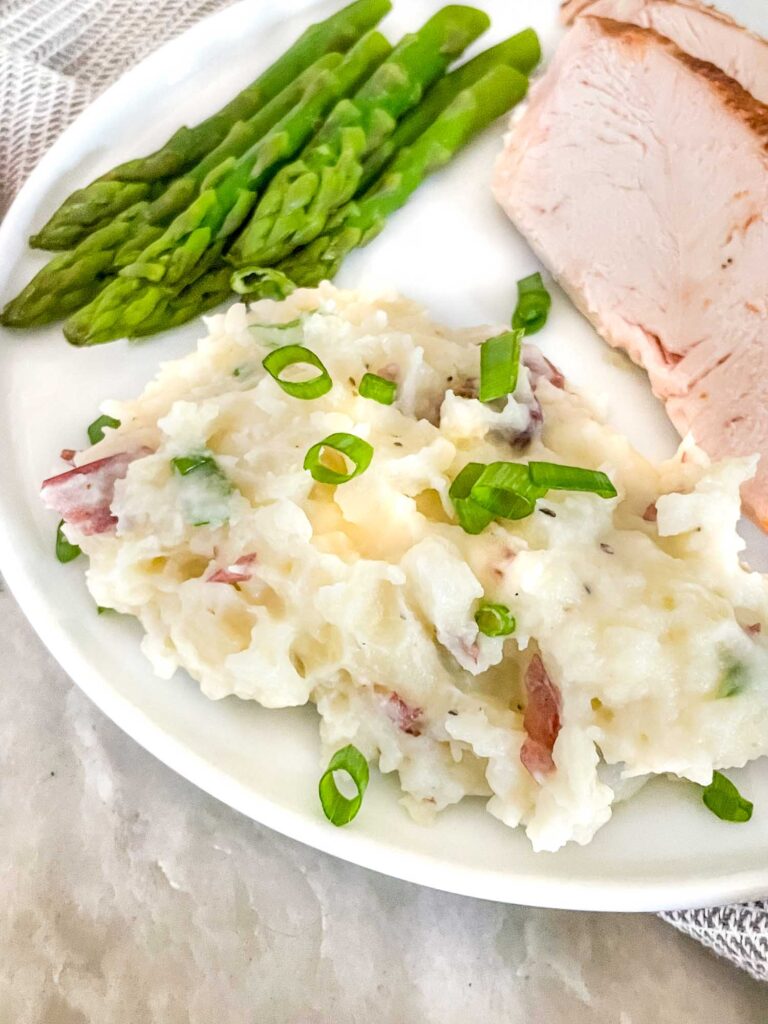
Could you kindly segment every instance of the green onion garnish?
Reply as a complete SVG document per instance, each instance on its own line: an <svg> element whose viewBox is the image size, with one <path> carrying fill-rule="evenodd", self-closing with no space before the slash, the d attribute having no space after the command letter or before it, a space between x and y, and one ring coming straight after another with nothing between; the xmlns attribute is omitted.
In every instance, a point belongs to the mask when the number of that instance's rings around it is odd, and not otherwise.
<svg viewBox="0 0 768 1024"><path fill-rule="evenodd" d="M748 674L746 666L741 662L733 661L725 665L718 687L717 698L726 698L734 696L743 691L748 681Z"/></svg>
<svg viewBox="0 0 768 1024"><path fill-rule="evenodd" d="M475 621L481 633L490 637L506 636L514 632L516 626L516 622L506 605L494 603L482 603L475 614Z"/></svg>
<svg viewBox="0 0 768 1024"><path fill-rule="evenodd" d="M468 533L480 533L494 517L517 520L533 514L536 501L546 495L550 488L590 492L605 498L614 497L617 492L610 480L604 473L576 467L562 466L546 462L517 463L511 462L498 462L484 466L477 463L469 463L454 481L449 491L461 526Z"/></svg>
<svg viewBox="0 0 768 1024"><path fill-rule="evenodd" d="M514 392L517 383L520 359L521 345L523 334L522 330L513 330L489 339L482 344L480 356L481 369L480 374L479 396L480 402L488 402Z"/></svg>
<svg viewBox="0 0 768 1024"><path fill-rule="evenodd" d="M472 487L470 495L470 499L495 516L508 519L523 519L534 512L536 500L546 494L547 488L537 485L531 480L527 465L509 462L497 462L485 466Z"/></svg>
<svg viewBox="0 0 768 1024"><path fill-rule="evenodd" d="M332 434L310 448L305 456L303 467L308 470L314 479L320 483L339 484L346 482L363 473L369 467L374 451L372 446L362 439L349 433L341 432ZM337 471L324 464L322 460L326 449L331 449L348 459L354 464L352 469L346 472Z"/></svg>
<svg viewBox="0 0 768 1024"><path fill-rule="evenodd" d="M528 466L531 480L534 484L549 489L579 491L594 493L604 498L611 498L617 496L617 491L607 475L601 472L577 467L564 466L547 462L530 462Z"/></svg>
<svg viewBox="0 0 768 1024"><path fill-rule="evenodd" d="M353 820L359 811L369 780L369 767L363 754L351 744L335 752L319 782L319 797L325 815L330 822L337 826L342 826ZM348 799L339 791L333 774L337 771L346 772L356 787L357 793L352 799Z"/></svg>
<svg viewBox="0 0 768 1024"><path fill-rule="evenodd" d="M62 563L67 563L78 557L81 553L81 548L77 545L73 544L67 540L62 530L65 520L61 520L58 525L56 535L55 550L58 561Z"/></svg>
<svg viewBox="0 0 768 1024"><path fill-rule="evenodd" d="M291 329L300 326L302 322L301 318L295 318L293 320L281 323L271 323L261 322L249 324L248 327L249 331L264 330L276 330L281 331Z"/></svg>
<svg viewBox="0 0 768 1024"><path fill-rule="evenodd" d="M233 490L232 483L212 456L200 453L192 455L175 457L171 461L172 466L181 477L187 477L191 474L198 478L203 488L182 489L182 506L186 521L197 527L207 525L219 526L228 519L228 500Z"/></svg>
<svg viewBox="0 0 768 1024"><path fill-rule="evenodd" d="M753 804L741 796L736 786L727 778L718 771L714 771L712 781L703 791L702 796L703 801L709 810L722 820L730 822L748 822L752 816Z"/></svg>
<svg viewBox="0 0 768 1024"><path fill-rule="evenodd" d="M523 331L525 335L531 335L542 329L546 322L551 304L551 298L542 281L541 274L537 272L517 282L518 294L518 302L512 318L512 326Z"/></svg>
<svg viewBox="0 0 768 1024"><path fill-rule="evenodd" d="M479 534L493 520L493 514L475 503L470 496L472 488L485 468L483 464L470 462L466 465L454 480L449 490L449 496L453 504L459 523L465 532L474 535Z"/></svg>
<svg viewBox="0 0 768 1024"><path fill-rule="evenodd" d="M203 469L209 472L213 472L222 473L214 459L210 456L202 454L195 455L174 457L171 461L174 468L181 476L185 476L194 471Z"/></svg>
<svg viewBox="0 0 768 1024"><path fill-rule="evenodd" d="M285 392L293 397L305 400L321 397L329 392L333 385L330 375L317 355L302 345L286 345L268 354L261 363L267 371ZM316 377L305 381L286 381L278 375L288 367L307 363L320 371Z"/></svg>
<svg viewBox="0 0 768 1024"><path fill-rule="evenodd" d="M359 393L362 397L373 400L385 405L391 405L395 400L397 389L397 383L372 373L365 373L363 376L359 386Z"/></svg>
<svg viewBox="0 0 768 1024"><path fill-rule="evenodd" d="M87 433L90 443L95 444L101 441L104 437L104 428L107 427L115 429L121 426L120 421L107 415L101 415L88 426Z"/></svg>
<svg viewBox="0 0 768 1024"><path fill-rule="evenodd" d="M295 283L283 273L273 268L256 266L248 266L233 272L230 279L230 285L233 291L241 295L247 295L257 291L259 298L271 298L279 301L284 299L295 290Z"/></svg>

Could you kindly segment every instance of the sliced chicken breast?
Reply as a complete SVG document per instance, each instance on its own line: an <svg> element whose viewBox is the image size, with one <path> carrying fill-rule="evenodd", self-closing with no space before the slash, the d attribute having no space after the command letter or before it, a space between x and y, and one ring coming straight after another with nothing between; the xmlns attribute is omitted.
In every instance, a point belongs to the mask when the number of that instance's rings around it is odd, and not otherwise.
<svg viewBox="0 0 768 1024"><path fill-rule="evenodd" d="M712 65L695 59L654 31L593 17L580 17L565 38L549 68L532 93L528 109L509 134L495 171L494 192L501 205L572 299L610 344L621 348L648 371L653 387L681 434L689 431L712 457L758 453L763 456L756 478L744 490L745 509L766 528L768 523L768 109Z"/></svg>
<svg viewBox="0 0 768 1024"><path fill-rule="evenodd" d="M580 14L603 17L655 30L672 41L688 54L711 63L722 70L760 101L768 104L768 42L749 32L726 15L695 0L565 0L561 8L561 16L567 24Z"/></svg>

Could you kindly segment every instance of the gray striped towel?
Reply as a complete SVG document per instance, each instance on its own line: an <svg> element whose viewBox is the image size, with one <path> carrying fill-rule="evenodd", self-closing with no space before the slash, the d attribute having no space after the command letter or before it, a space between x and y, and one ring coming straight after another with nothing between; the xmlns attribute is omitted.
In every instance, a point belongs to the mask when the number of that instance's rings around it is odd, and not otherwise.
<svg viewBox="0 0 768 1024"><path fill-rule="evenodd" d="M56 137L98 93L151 50L215 10L228 5L231 0L2 0L0 7L0 216L4 213L23 181ZM661 917L759 979L768 981L768 902L757 902L711 909L669 912Z"/></svg>

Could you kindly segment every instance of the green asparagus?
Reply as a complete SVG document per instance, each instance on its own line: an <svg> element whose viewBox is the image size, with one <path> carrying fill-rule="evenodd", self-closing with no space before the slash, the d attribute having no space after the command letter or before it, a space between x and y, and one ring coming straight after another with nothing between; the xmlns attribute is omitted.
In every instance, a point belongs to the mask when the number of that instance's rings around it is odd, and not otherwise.
<svg viewBox="0 0 768 1024"><path fill-rule="evenodd" d="M364 163L362 178L358 192L363 193L376 180L395 154L412 143L429 128L442 111L452 102L461 91L473 84L498 65L507 64L527 75L535 68L541 57L540 45L536 32L528 28L485 51L440 79L429 91L425 98L406 117L401 120L393 134L371 153Z"/></svg>
<svg viewBox="0 0 768 1024"><path fill-rule="evenodd" d="M308 28L297 41L269 68L219 112L193 128L182 127L155 153L120 165L82 189L69 196L40 231L29 240L34 247L58 250L71 248L90 233L139 201L154 197L165 182L192 167L223 140L235 123L249 119L266 103L276 96L302 72L326 52L346 50L378 22L391 8L390 0L357 0L334 15Z"/></svg>
<svg viewBox="0 0 768 1024"><path fill-rule="evenodd" d="M489 24L487 16L476 9L456 5L443 8L416 33L405 37L389 58L353 98L341 101L306 152L277 175L261 198L247 227L232 248L228 258L236 266L258 263L272 264L321 234L333 213L351 199L359 187L363 160L385 142L395 129L398 119L418 103L424 90L441 76L447 67Z"/></svg>
<svg viewBox="0 0 768 1024"><path fill-rule="evenodd" d="M491 69L478 81L462 91L413 145L401 151L383 177L360 200L350 203L331 230L274 267L297 286L314 286L324 279L334 277L346 255L357 247L366 245L381 232L388 217L403 205L427 176L442 167L480 131L523 98L527 90L527 78L515 69L504 65ZM259 294L260 268L253 267L252 275L254 298Z"/></svg>
<svg viewBox="0 0 768 1024"><path fill-rule="evenodd" d="M401 153L386 176L360 200L349 205L335 229L274 268L253 268L252 298L282 298L296 286L313 286L336 273L344 257L354 248L369 241L381 230L387 217L403 205L426 176L443 165L489 123L524 97L528 80L511 68L499 67L490 71L478 81L467 86L441 114L413 146ZM219 264L177 295L158 290L153 310L131 331L132 338L148 335L179 325L207 311L229 297L231 267ZM245 292L247 287L240 285L246 275L241 270L238 291Z"/></svg>
<svg viewBox="0 0 768 1024"><path fill-rule="evenodd" d="M155 305L163 302L165 290L180 290L214 265L227 240L243 222L256 200L256 195L277 170L304 145L339 98L350 92L390 54L391 48L380 32L370 32L351 49L337 68L320 72L306 87L304 99L253 146L238 158L229 158L209 173L198 196L142 254L140 263L128 265L93 301L70 317L64 328L65 335L74 345L95 344L125 336L136 336L141 322L151 316Z"/></svg>
<svg viewBox="0 0 768 1024"><path fill-rule="evenodd" d="M174 179L154 202L142 201L117 216L113 222L89 235L72 251L59 254L46 264L15 299L10 301L0 315L0 324L13 327L37 326L65 317L93 300L118 269L133 262L195 198L207 176L225 160L242 155L300 103L308 88L321 72L337 67L343 59L337 52L322 56L248 121L235 124L221 143L184 176Z"/></svg>

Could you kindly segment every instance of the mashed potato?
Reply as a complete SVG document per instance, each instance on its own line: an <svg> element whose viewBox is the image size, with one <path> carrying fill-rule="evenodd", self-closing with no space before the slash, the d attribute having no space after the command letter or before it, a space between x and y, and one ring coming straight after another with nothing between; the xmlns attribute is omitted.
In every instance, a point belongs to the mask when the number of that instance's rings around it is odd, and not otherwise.
<svg viewBox="0 0 768 1024"><path fill-rule="evenodd" d="M768 585L739 563L739 486L755 469L751 458L711 465L694 447L656 467L601 421L532 347L527 349L515 395L486 405L476 399L480 344L493 330L453 331L433 324L419 308L395 296L372 298L326 286L212 317L196 352L164 367L138 400L104 405L122 425L75 459L78 466L131 452L129 461L108 487L108 527L92 531L72 516L65 533L89 555L88 585L97 603L138 617L145 628L144 651L162 678L183 667L213 700L232 694L274 708L315 702L327 755L351 742L385 772L398 772L407 808L422 820L467 795L483 796L490 812L510 826L524 825L536 850L555 850L570 840L585 844L608 819L628 780L666 772L707 785L715 768L737 766L768 752ZM552 490L527 520L493 522L477 537L465 533L457 523L447 489L465 463L531 459L602 469L615 482L618 498ZM290 396L262 369L262 359L276 347L300 342L319 356L335 382L330 393L308 402ZM368 471L337 487L316 483L302 465L308 448L338 431L353 433L374 446ZM524 767L520 751L532 731L533 664L559 707L549 770ZM474 615L481 600L506 604L517 622L513 636L489 637L479 633ZM397 380L397 400L390 407L360 396L357 389L366 370ZM214 473L179 475L172 458L213 457Z"/></svg>

